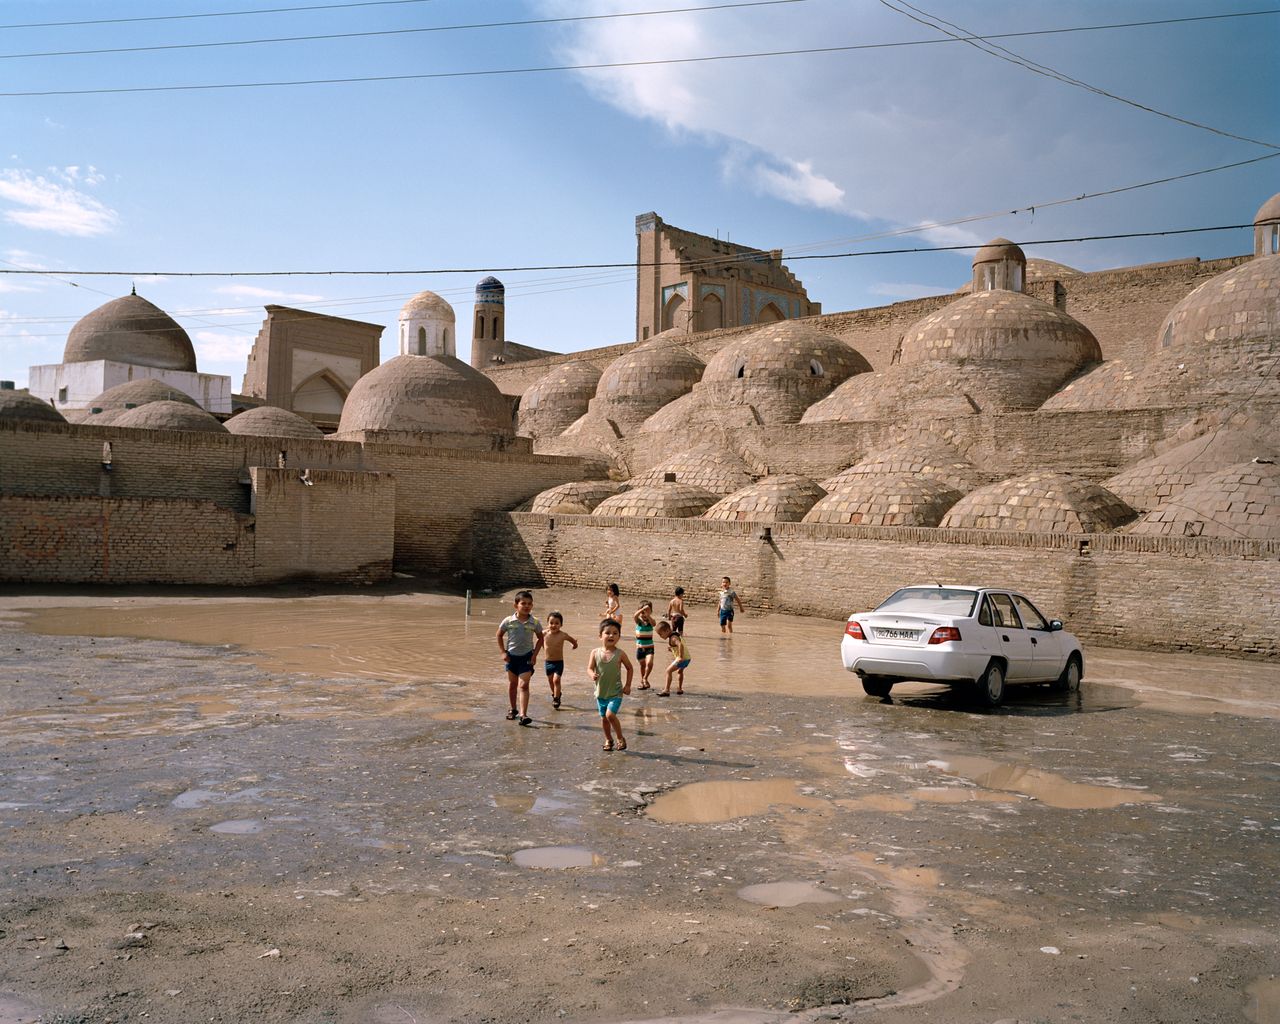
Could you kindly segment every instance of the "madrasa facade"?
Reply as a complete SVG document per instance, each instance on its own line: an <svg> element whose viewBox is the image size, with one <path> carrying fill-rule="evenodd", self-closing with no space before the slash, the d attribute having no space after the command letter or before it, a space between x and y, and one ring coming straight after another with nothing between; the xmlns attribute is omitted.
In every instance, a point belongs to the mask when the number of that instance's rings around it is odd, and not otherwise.
<svg viewBox="0 0 1280 1024"><path fill-rule="evenodd" d="M755 607L841 618L905 584L936 581L1017 587L1095 643L1264 656L1280 655L1280 194L1257 210L1252 255L1208 261L1193 259L1088 273L1026 255L1015 243L997 238L976 252L970 281L955 294L824 314L776 254L669 227L654 213L637 218L637 315L633 342L560 356L505 340L505 289L492 277L477 286L470 366L457 359L455 312L438 294L420 292L400 312L398 357L367 368L370 326L278 308L267 317L328 330L331 351L299 334L270 354L263 332L229 419L137 361L187 359L181 326L137 295L109 303L72 329L64 365L84 352L135 367L130 379L63 413L45 396L0 389L0 579L25 582L257 583L298 578L380 580L392 573L465 574L474 586L599 585L607 579L654 598L681 584L694 596L729 574ZM165 350L152 356L138 332Z"/></svg>

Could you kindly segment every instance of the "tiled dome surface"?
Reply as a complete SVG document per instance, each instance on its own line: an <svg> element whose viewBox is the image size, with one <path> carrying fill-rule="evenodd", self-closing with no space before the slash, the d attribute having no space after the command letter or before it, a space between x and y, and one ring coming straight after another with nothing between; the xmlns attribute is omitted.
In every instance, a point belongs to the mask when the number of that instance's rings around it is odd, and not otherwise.
<svg viewBox="0 0 1280 1024"><path fill-rule="evenodd" d="M949 487L938 478L896 474L878 474L854 478L818 501L804 518L806 523L853 524L883 526L913 526L934 527L960 498L960 492Z"/></svg>
<svg viewBox="0 0 1280 1024"><path fill-rule="evenodd" d="M141 296L134 294L111 301L95 309L75 324L68 335L63 357L64 363L106 360L151 367L189 372L196 372L196 357L188 333L165 312Z"/></svg>
<svg viewBox="0 0 1280 1024"><path fill-rule="evenodd" d="M637 426L659 409L691 390L701 377L705 365L698 358L679 345L651 338L647 343L633 348L616 359L604 370L599 383L593 408L625 429Z"/></svg>
<svg viewBox="0 0 1280 1024"><path fill-rule="evenodd" d="M804 383L826 381L826 389L830 390L855 373L870 372L871 366L861 354L835 336L810 324L794 321L780 321L756 329L729 342L708 361L702 380L706 383L742 381L771 383L792 380ZM820 372L815 374L815 361Z"/></svg>
<svg viewBox="0 0 1280 1024"><path fill-rule="evenodd" d="M1269 540L1280 539L1280 468L1274 463L1251 462L1230 467L1186 489L1163 505L1145 515L1129 532L1150 536L1196 536Z"/></svg>
<svg viewBox="0 0 1280 1024"><path fill-rule="evenodd" d="M119 414L113 419L112 426L158 430L170 430L196 432L227 433L226 428L211 415L198 407L186 403L174 401L159 401L149 403Z"/></svg>
<svg viewBox="0 0 1280 1024"><path fill-rule="evenodd" d="M224 424L228 432L236 435L318 439L324 436L322 431L304 418L290 411L271 406L263 406L246 410L234 416Z"/></svg>
<svg viewBox="0 0 1280 1024"><path fill-rule="evenodd" d="M604 500L619 493L624 485L604 480L565 483L544 491L534 497L529 511L544 514L588 514Z"/></svg>
<svg viewBox="0 0 1280 1024"><path fill-rule="evenodd" d="M974 466L952 447L944 443L938 444L921 440L906 442L874 454L851 466L821 485L829 491L834 491L862 477L888 474L933 477L952 489L964 494L979 486L980 478Z"/></svg>
<svg viewBox="0 0 1280 1024"><path fill-rule="evenodd" d="M518 434L535 438L556 436L586 412L601 378L601 371L589 363L577 359L557 366L525 391L521 399L518 412Z"/></svg>
<svg viewBox="0 0 1280 1024"><path fill-rule="evenodd" d="M721 448L702 448L679 453L648 471L633 478L630 482L635 487L662 484L667 473L675 474L675 482L700 488L720 496L728 495L751 483L752 475L746 463L734 452Z"/></svg>
<svg viewBox="0 0 1280 1024"><path fill-rule="evenodd" d="M534 446L535 454L571 456L582 460L582 476L584 480L606 480L616 475L621 475L622 471L615 457L610 453L602 450L585 438L561 436L537 441Z"/></svg>
<svg viewBox="0 0 1280 1024"><path fill-rule="evenodd" d="M718 496L695 486L676 483L667 483L658 485L636 487L606 499L595 508L592 515L607 516L689 518L699 516L715 503Z"/></svg>
<svg viewBox="0 0 1280 1024"><path fill-rule="evenodd" d="M410 298L401 309L400 319L436 318L454 322L455 318L455 313L452 305L436 293L431 291L422 291Z"/></svg>
<svg viewBox="0 0 1280 1024"><path fill-rule="evenodd" d="M125 382L108 389L100 394L89 403L90 408L100 408L104 411L114 409L124 409L131 406L135 407L157 401L175 401L198 407L199 403L184 391L152 378L142 378Z"/></svg>
<svg viewBox="0 0 1280 1024"><path fill-rule="evenodd" d="M1097 484L1065 474L1045 473L1028 474L981 488L958 501L943 518L940 525L946 527L1046 533L1092 533L1113 530L1134 518L1133 510L1116 496Z"/></svg>
<svg viewBox="0 0 1280 1024"><path fill-rule="evenodd" d="M1177 353L1182 359L1194 359L1205 347L1230 342L1280 342L1280 254L1256 257L1203 283L1178 303L1166 317L1154 341L1155 351Z"/></svg>
<svg viewBox="0 0 1280 1024"><path fill-rule="evenodd" d="M1020 292L993 290L968 295L919 320L905 331L901 345L901 364L906 365L930 361L981 361L1050 362L1071 369L1101 360L1101 350L1094 336L1083 324L1049 304Z"/></svg>
<svg viewBox="0 0 1280 1024"><path fill-rule="evenodd" d="M0 420L20 420L65 423L65 417L49 404L31 395L26 390L0 390Z"/></svg>
<svg viewBox="0 0 1280 1024"><path fill-rule="evenodd" d="M729 521L794 522L802 520L806 513L827 493L816 482L806 477L784 474L766 477L735 492L720 500L703 514L703 519Z"/></svg>
<svg viewBox="0 0 1280 1024"><path fill-rule="evenodd" d="M485 435L510 435L512 431L509 402L488 377L452 356L401 355L382 364L358 380L347 397L340 420L339 435L362 431L376 431L405 434L446 433Z"/></svg>
<svg viewBox="0 0 1280 1024"><path fill-rule="evenodd" d="M1173 448L1143 460L1105 481L1105 486L1136 510L1146 512L1163 505L1189 488L1213 476L1226 466L1249 462L1257 457L1276 458L1276 451L1251 434L1242 431L1223 429L1185 442Z"/></svg>

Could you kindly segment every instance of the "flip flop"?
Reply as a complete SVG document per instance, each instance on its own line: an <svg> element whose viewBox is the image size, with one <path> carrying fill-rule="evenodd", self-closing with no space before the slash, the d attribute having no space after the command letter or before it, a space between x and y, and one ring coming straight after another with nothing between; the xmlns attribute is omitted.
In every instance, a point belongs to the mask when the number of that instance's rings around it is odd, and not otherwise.
<svg viewBox="0 0 1280 1024"><path fill-rule="evenodd" d="M561 706L561 698L557 697L553 699L553 707L558 710Z"/></svg>
<svg viewBox="0 0 1280 1024"><path fill-rule="evenodd" d="M519 718L520 725L525 726L531 726L533 719L529 716L524 716Z"/></svg>
<svg viewBox="0 0 1280 1024"><path fill-rule="evenodd" d="M603 752L611 752L615 749L614 745L611 741L606 743L602 747Z"/></svg>
<svg viewBox="0 0 1280 1024"><path fill-rule="evenodd" d="M655 696L662 697L669 697L670 693L667 691L659 691Z"/></svg>

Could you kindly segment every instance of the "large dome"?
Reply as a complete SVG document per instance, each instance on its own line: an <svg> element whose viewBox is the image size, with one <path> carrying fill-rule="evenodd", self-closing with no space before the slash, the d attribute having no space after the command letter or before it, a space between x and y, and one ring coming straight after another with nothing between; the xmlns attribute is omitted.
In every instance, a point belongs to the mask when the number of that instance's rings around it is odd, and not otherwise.
<svg viewBox="0 0 1280 1024"><path fill-rule="evenodd" d="M1274 458L1277 453L1253 434L1240 430L1222 429L1184 442L1170 449L1143 460L1105 481L1105 486L1139 512L1152 510L1171 501L1188 489L1219 472L1222 467L1248 462L1256 458Z"/></svg>
<svg viewBox="0 0 1280 1024"><path fill-rule="evenodd" d="M26 390L0 390L0 421L20 420L65 423L66 419L53 406L31 395Z"/></svg>
<svg viewBox="0 0 1280 1024"><path fill-rule="evenodd" d="M881 526L902 526L935 527L947 511L960 500L961 494L936 477L889 473L870 475L850 479L816 503L804 518L805 523L850 524Z"/></svg>
<svg viewBox="0 0 1280 1024"><path fill-rule="evenodd" d="M207 412L197 406L177 401L166 400L149 403L121 413L112 420L112 426L142 429L196 432L227 433L226 428Z"/></svg>
<svg viewBox="0 0 1280 1024"><path fill-rule="evenodd" d="M1155 339L1156 351L1190 355L1208 346L1236 342L1275 342L1280 340L1280 255L1266 255L1252 259L1201 284L1177 304L1166 317Z"/></svg>
<svg viewBox="0 0 1280 1024"><path fill-rule="evenodd" d="M879 450L821 484L828 491L837 490L864 477L899 474L934 478L962 494L974 489L981 483L976 468L952 446L939 437L910 439L892 447Z"/></svg>
<svg viewBox="0 0 1280 1024"><path fill-rule="evenodd" d="M1135 517L1133 510L1115 495L1097 484L1065 474L1044 472L1027 474L978 489L957 502L941 520L941 527L980 529L1040 533L1093 533L1113 530Z"/></svg>
<svg viewBox="0 0 1280 1024"><path fill-rule="evenodd" d="M525 391L521 398L518 413L518 432L522 435L536 438L556 436L587 412L590 400L594 395L601 377L601 371L591 364L581 360L571 360L554 368Z"/></svg>
<svg viewBox="0 0 1280 1024"><path fill-rule="evenodd" d="M704 513L703 518L709 520L766 522L799 522L825 493L822 487L808 477L786 474L766 477L723 498Z"/></svg>
<svg viewBox="0 0 1280 1024"><path fill-rule="evenodd" d="M509 403L489 378L454 357L402 355L382 364L358 380L347 397L342 412L338 434L345 435L363 431L405 434L446 433L479 435L512 434L512 427Z"/></svg>
<svg viewBox="0 0 1280 1024"><path fill-rule="evenodd" d="M592 514L598 516L689 518L701 515L717 501L717 496L696 486L676 483L665 483L658 485L633 488L608 498L597 505Z"/></svg>
<svg viewBox="0 0 1280 1024"><path fill-rule="evenodd" d="M226 421L225 427L232 434L254 436L321 439L324 435L322 431L313 424L296 413L273 406L262 406L245 410Z"/></svg>
<svg viewBox="0 0 1280 1024"><path fill-rule="evenodd" d="M532 501L530 511L542 514L588 514L604 500L617 494L623 488L623 484L605 480L567 482L539 493Z"/></svg>
<svg viewBox="0 0 1280 1024"><path fill-rule="evenodd" d="M1230 467L1184 490L1173 500L1150 512L1131 528L1131 533L1153 536L1196 536L1269 540L1280 539L1280 467L1274 463L1254 461Z"/></svg>
<svg viewBox="0 0 1280 1024"><path fill-rule="evenodd" d="M191 341L185 330L165 312L141 296L131 294L104 304L83 317L70 331L64 351L63 364L102 360L188 372L196 372L196 358Z"/></svg>
<svg viewBox="0 0 1280 1024"><path fill-rule="evenodd" d="M752 482L751 471L742 458L732 451L722 447L700 447L680 452L644 473L636 475L630 482L633 487L663 484L668 474L672 475L675 483L691 485L724 497Z"/></svg>
<svg viewBox="0 0 1280 1024"><path fill-rule="evenodd" d="M642 345L634 347L610 363L603 373L597 388L595 401L603 415L626 429L637 426L659 409L692 389L704 372L703 362L679 345L666 341L655 343L656 339L651 339Z"/></svg>

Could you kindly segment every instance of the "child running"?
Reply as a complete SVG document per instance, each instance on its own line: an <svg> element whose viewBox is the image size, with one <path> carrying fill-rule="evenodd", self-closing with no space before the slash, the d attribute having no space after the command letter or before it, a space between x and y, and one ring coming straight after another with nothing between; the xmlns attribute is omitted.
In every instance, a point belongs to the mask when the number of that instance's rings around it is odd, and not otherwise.
<svg viewBox="0 0 1280 1024"><path fill-rule="evenodd" d="M674 590L673 596L669 602L666 617L671 624L673 631L683 635L684 626L687 615L684 599L684 587L677 586Z"/></svg>
<svg viewBox="0 0 1280 1024"><path fill-rule="evenodd" d="M618 648L621 631L620 623L611 619L604 619L600 625L600 638L603 646L592 651L588 667L595 685L594 689L605 738L602 750L607 752L615 749L614 735L616 735L616 749L626 751L627 745L617 714L620 708L623 696L630 693L634 667L625 652ZM625 669L626 681L621 680Z"/></svg>
<svg viewBox="0 0 1280 1024"><path fill-rule="evenodd" d="M525 727L533 722L528 714L529 686L537 655L544 645L544 635L540 623L532 616L533 594L525 589L515 595L515 613L502 621L496 635L499 649L503 652L509 687L510 710L506 716L507 720L517 720Z"/></svg>
<svg viewBox="0 0 1280 1024"><path fill-rule="evenodd" d="M640 672L640 690L647 690L651 688L649 680L653 665L655 652L654 641L654 632L656 624L652 613L653 609L652 602L646 600L641 603L634 617L635 627L636 659Z"/></svg>
<svg viewBox="0 0 1280 1024"><path fill-rule="evenodd" d="M657 697L669 697L673 680L677 682L677 695L683 694L684 672L691 660L682 634L674 630L670 622L664 620L657 625L657 635L667 642L672 659L666 673L666 687L664 691L659 691Z"/></svg>
<svg viewBox="0 0 1280 1024"><path fill-rule="evenodd" d="M564 667L564 645L567 641L575 650L579 647L576 639L563 630L563 615L559 612L551 612L548 616L547 630L544 635L545 649L544 666L552 696L553 707L558 710L561 706L562 696L561 686Z"/></svg>
<svg viewBox="0 0 1280 1024"><path fill-rule="evenodd" d="M617 583L608 583L605 588L606 602L604 618L618 621L620 618L620 591Z"/></svg>

